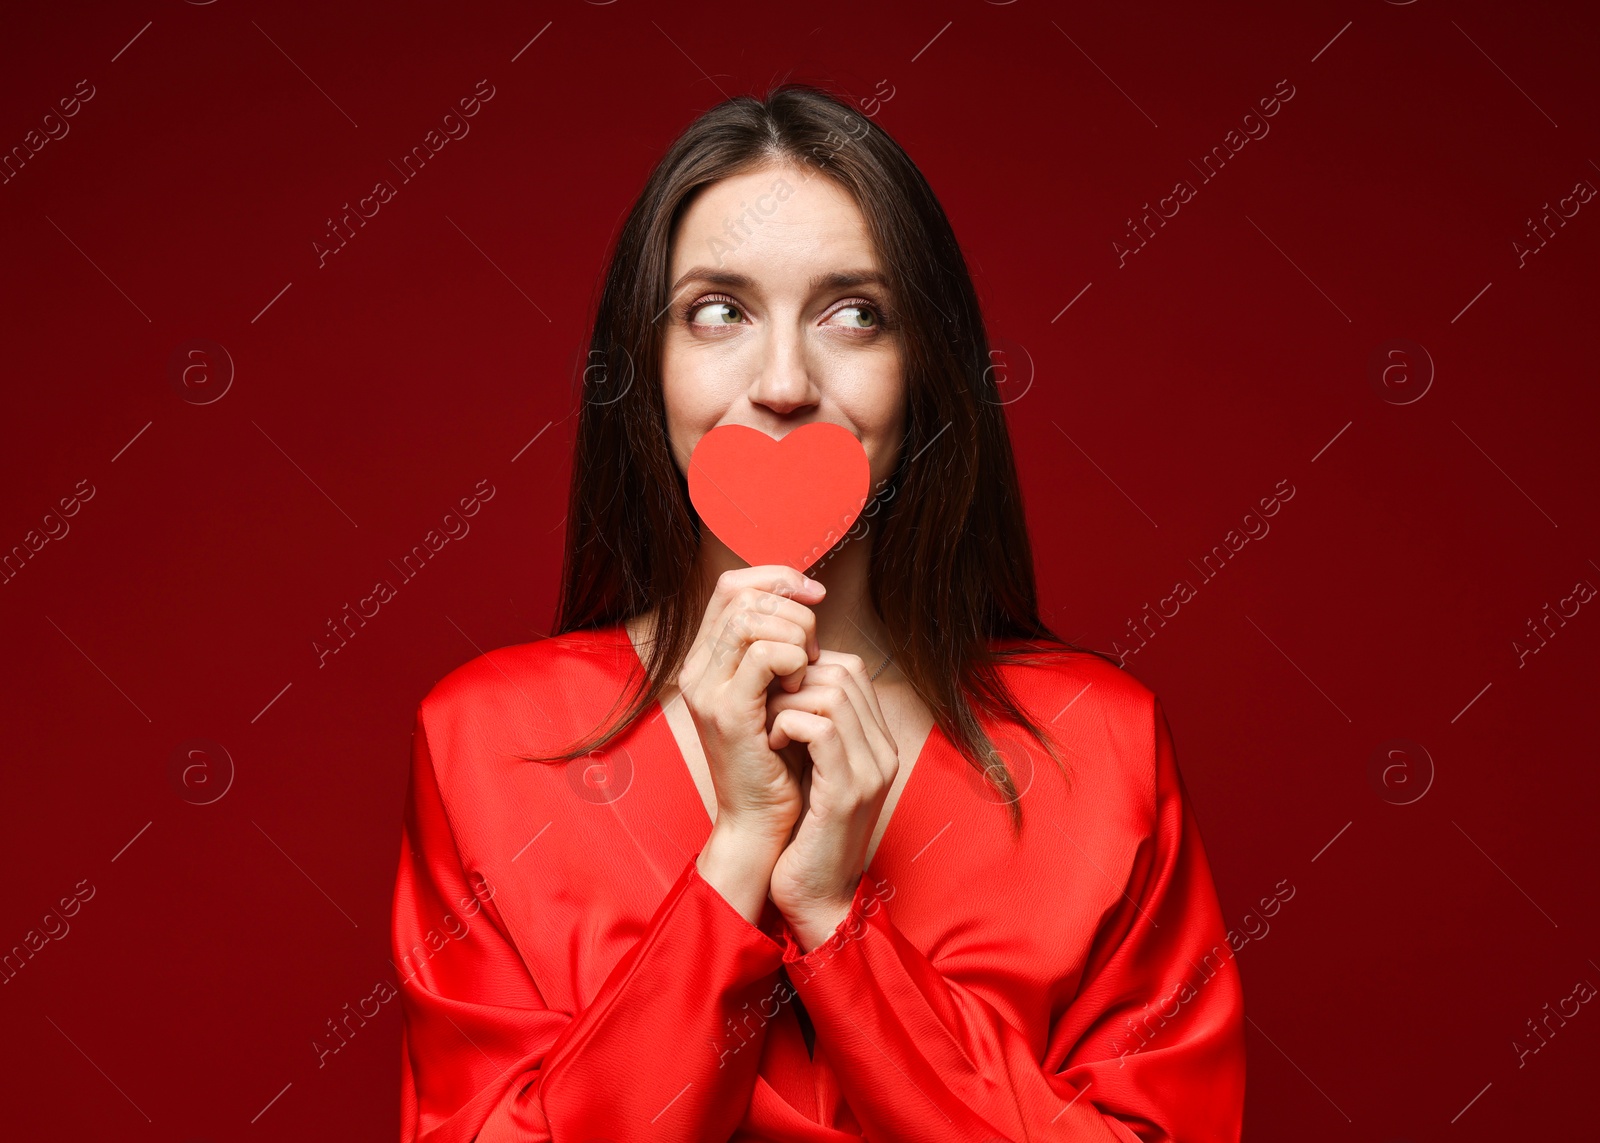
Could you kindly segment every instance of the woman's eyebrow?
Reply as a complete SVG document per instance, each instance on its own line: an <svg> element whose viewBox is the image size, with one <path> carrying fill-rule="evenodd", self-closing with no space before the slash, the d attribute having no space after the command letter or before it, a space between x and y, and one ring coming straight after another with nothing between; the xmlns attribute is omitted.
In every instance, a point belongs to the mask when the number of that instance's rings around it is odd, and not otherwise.
<svg viewBox="0 0 1600 1143"><path fill-rule="evenodd" d="M752 289L754 281L746 275L697 265L686 271L672 286L671 293L675 296L685 284L695 281L730 289ZM826 273L815 276L809 281L809 290L814 293L826 289L845 289L865 285L887 285L881 275L873 270L850 270Z"/></svg>
<svg viewBox="0 0 1600 1143"><path fill-rule="evenodd" d="M887 285L881 275L872 270L855 270L851 271L835 272L815 276L810 283L810 290L814 292L824 289L845 289L865 285L874 285L883 286Z"/></svg>

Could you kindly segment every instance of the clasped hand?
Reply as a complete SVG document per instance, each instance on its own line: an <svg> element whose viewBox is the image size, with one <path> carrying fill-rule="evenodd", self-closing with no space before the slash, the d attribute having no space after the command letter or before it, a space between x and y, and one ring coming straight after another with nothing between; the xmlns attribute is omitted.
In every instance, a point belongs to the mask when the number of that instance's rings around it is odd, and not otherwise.
<svg viewBox="0 0 1600 1143"><path fill-rule="evenodd" d="M763 565L722 574L678 681L701 738L718 796L717 823L778 851L767 893L807 950L826 939L844 918L864 870L866 850L898 768L898 753L864 662L858 656L819 648L811 605L821 602L826 589L789 567Z"/></svg>

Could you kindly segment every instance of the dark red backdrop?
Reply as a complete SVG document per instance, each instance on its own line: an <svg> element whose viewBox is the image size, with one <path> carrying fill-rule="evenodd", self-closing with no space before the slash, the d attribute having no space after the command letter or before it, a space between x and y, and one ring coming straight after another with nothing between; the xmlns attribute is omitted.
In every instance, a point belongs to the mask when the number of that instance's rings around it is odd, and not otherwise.
<svg viewBox="0 0 1600 1143"><path fill-rule="evenodd" d="M575 374L597 275L621 214L673 133L714 100L789 77L825 81L859 99L923 166L964 243L1001 356L1045 605L1061 633L1122 651L1167 708L1246 981L1249 1140L1471 1140L1590 1137L1600 1014L1581 981L1599 987L1592 708L1600 612L1596 533L1594 278L1600 231L1597 167L1594 10L1420 1L1143 9L952 0L924 5L354 4L160 4L8 12L0 47L0 145L13 155L0 191L6 357L0 617L10 678L0 946L15 952L0 993L9 1068L0 1103L7 1138L393 1139L397 1126L399 1007L390 1001L334 1054L326 1025L394 976L386 939L414 703L438 677L480 651L548 632L558 575ZM476 89L493 94L407 183L392 166ZM409 582L393 566L478 488L493 493ZM326 627L385 578L398 589L340 650L318 657ZM314 244L381 179L396 190L321 266ZM1295 893L1268 918L1252 910L1286 880ZM186 773L171 760L195 739L208 742ZM1246 515L1290 487L1273 516Z"/></svg>

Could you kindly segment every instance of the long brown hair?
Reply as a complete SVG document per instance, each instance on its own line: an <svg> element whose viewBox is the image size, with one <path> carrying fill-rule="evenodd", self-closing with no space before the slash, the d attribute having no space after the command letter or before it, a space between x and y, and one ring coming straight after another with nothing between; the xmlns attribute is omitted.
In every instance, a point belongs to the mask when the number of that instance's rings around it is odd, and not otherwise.
<svg viewBox="0 0 1600 1143"><path fill-rule="evenodd" d="M1020 489L977 297L950 223L920 171L887 133L830 94L808 86L784 84L763 100L741 95L711 108L685 129L652 172L620 231L604 281L583 376L570 490L562 588L553 635L610 626L655 608L657 618L641 684L611 707L624 713L559 755L522 756L530 761L569 761L602 747L643 713L682 666L700 624L693 573L701 527L669 448L659 369L663 331L658 320L669 305L670 242L677 222L701 187L774 162L810 166L851 193L866 219L893 296L903 349L908 417L897 470L868 507L870 598L887 630L895 660L951 742L1003 796L1019 833L1022 815L1015 780L977 717L978 709L1019 723L1061 767L1054 744L1015 702L996 667L1003 661L1037 662L1039 652L1103 654L1063 641L1040 620ZM1020 644L990 648L989 639Z"/></svg>

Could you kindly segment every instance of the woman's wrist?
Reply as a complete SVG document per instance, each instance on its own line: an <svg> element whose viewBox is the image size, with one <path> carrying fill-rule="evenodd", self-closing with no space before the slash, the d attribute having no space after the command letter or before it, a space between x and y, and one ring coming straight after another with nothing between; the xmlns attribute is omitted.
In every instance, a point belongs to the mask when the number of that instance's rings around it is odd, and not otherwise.
<svg viewBox="0 0 1600 1143"><path fill-rule="evenodd" d="M753 829L728 823L719 818L696 862L700 876L709 884L738 912L753 924L758 923L768 897L771 872L788 840L786 835L773 831Z"/></svg>
<svg viewBox="0 0 1600 1143"><path fill-rule="evenodd" d="M842 902L812 905L792 913L786 913L785 918L802 952L808 953L829 940L849 916L853 897Z"/></svg>

